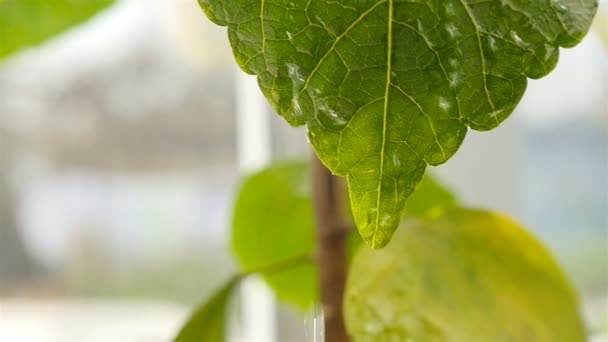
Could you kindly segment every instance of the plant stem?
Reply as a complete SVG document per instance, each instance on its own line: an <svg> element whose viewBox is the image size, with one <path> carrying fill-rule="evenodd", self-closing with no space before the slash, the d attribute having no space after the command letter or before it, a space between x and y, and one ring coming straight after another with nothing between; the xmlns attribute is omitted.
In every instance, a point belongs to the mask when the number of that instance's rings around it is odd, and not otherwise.
<svg viewBox="0 0 608 342"><path fill-rule="evenodd" d="M334 342L345 342L349 340L344 323L343 310L343 299L348 268L347 251L347 240L349 229L346 223L343 180L335 176L323 165L316 155L313 160L313 199L316 219L317 251L316 257L319 270L320 282L320 297L324 315L325 325L325 341Z"/></svg>

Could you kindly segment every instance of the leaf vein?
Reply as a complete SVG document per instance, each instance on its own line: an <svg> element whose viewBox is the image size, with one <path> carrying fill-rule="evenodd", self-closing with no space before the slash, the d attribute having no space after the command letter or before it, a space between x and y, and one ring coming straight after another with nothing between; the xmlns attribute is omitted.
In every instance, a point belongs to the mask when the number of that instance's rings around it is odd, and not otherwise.
<svg viewBox="0 0 608 342"><path fill-rule="evenodd" d="M380 223L380 207L382 188L382 180L384 171L385 155L387 136L387 127L389 103L389 97L391 85L393 36L393 20L394 0L389 0L388 2L387 53L387 64L386 81L384 105L383 116L383 122L382 141L380 153L380 166L378 180L376 204L376 217L374 229L374 233L372 235L372 247L375 247L376 243L376 239Z"/></svg>
<svg viewBox="0 0 608 342"><path fill-rule="evenodd" d="M484 89L488 103L492 109L492 113L496 111L495 105L491 97L487 82L486 60L483 49L481 38L480 26L474 16L469 6L466 2L466 0L459 0L468 16L472 24L476 34L479 51L480 55L480 59L482 71L482 77L484 85ZM498 118L494 115L494 119L498 125Z"/></svg>

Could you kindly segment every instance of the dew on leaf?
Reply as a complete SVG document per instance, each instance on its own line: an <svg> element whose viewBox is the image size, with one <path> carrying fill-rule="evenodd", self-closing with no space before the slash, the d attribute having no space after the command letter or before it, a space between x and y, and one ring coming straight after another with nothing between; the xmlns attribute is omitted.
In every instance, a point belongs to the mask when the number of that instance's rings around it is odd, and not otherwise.
<svg viewBox="0 0 608 342"><path fill-rule="evenodd" d="M450 23L446 25L445 28L451 39L452 38L456 38L460 36L460 32L458 28L452 23Z"/></svg>
<svg viewBox="0 0 608 342"><path fill-rule="evenodd" d="M509 34L513 42L518 46L522 48L526 48L528 45L519 35L516 31L512 30L511 30Z"/></svg>
<svg viewBox="0 0 608 342"><path fill-rule="evenodd" d="M451 107L452 106L448 99L448 98L441 96L438 99L438 104L439 108L445 111L449 110Z"/></svg>
<svg viewBox="0 0 608 342"><path fill-rule="evenodd" d="M418 30L420 33L424 33L424 28L422 23L420 19L417 19L417 26Z"/></svg>

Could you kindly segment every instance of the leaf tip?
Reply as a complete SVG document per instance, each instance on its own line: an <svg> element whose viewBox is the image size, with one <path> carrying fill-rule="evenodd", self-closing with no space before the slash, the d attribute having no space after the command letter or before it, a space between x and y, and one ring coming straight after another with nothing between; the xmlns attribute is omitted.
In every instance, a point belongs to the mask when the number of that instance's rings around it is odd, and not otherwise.
<svg viewBox="0 0 608 342"><path fill-rule="evenodd" d="M386 234L383 232L379 232L375 234L374 234L370 242L370 245L372 249L381 249L385 247L387 245L391 238L392 234Z"/></svg>
<svg viewBox="0 0 608 342"><path fill-rule="evenodd" d="M364 238L368 243L372 249L381 249L385 247L391 240L393 235L397 228L399 224L400 220L399 216L398 216L388 214L384 215L382 220L371 225L363 231L373 232L368 236L364 236Z"/></svg>

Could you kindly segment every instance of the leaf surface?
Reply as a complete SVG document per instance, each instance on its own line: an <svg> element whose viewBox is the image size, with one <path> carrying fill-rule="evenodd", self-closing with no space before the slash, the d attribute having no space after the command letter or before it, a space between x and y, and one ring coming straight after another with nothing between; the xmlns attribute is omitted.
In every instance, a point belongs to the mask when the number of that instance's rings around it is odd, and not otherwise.
<svg viewBox="0 0 608 342"><path fill-rule="evenodd" d="M578 304L570 285L553 258L538 241L517 224L502 216L491 213L452 208L433 218L420 221L407 220L395 235L395 240L383 250L377 251L362 247L352 263L345 299L345 317L349 333L358 341L562 341L576 342L585 340L584 329L578 314Z"/></svg>
<svg viewBox="0 0 608 342"><path fill-rule="evenodd" d="M364 239L374 247L381 247L387 244L399 223L406 200L421 179L427 165L438 165L449 159L459 147L468 129L487 130L494 128L510 114L524 93L528 78L538 78L547 74L557 63L559 47L575 46L587 32L597 7L597 0L568 1L564 0L348 0L336 1L314 0L199 0L208 17L217 24L227 26L230 40L238 63L245 72L257 75L260 88L278 113L293 125L307 125L310 140L321 160L337 175L347 176L355 221Z"/></svg>
<svg viewBox="0 0 608 342"><path fill-rule="evenodd" d="M0 0L0 59L21 49L39 44L52 37L88 19L100 10L112 4L115 0Z"/></svg>
<svg viewBox="0 0 608 342"><path fill-rule="evenodd" d="M229 301L234 288L238 285L240 278L236 277L231 280L214 294L193 313L175 339L175 342L221 342L226 341L225 331L226 329L226 313Z"/></svg>

